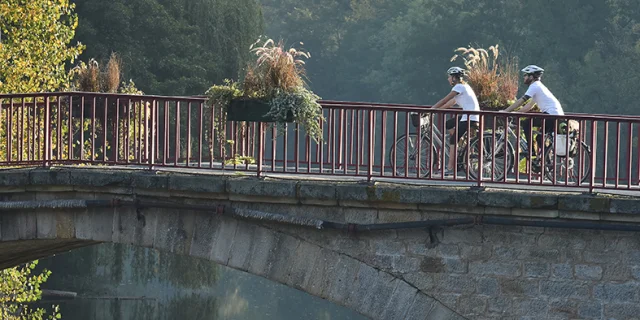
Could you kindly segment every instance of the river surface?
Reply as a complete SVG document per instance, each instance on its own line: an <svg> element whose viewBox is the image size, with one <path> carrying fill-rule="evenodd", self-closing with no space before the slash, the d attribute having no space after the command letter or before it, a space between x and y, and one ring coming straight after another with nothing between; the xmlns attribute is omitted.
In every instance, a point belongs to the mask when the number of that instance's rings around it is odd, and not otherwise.
<svg viewBox="0 0 640 320"><path fill-rule="evenodd" d="M209 261L162 252L150 249L118 244L101 244L40 260L40 267L47 267L53 274L42 288L78 292L76 300L64 301L43 301L48 305L55 303L61 306L63 319L74 320L101 319L229 319L233 320L266 319L367 319L357 313L346 308L263 278L215 264Z"/></svg>

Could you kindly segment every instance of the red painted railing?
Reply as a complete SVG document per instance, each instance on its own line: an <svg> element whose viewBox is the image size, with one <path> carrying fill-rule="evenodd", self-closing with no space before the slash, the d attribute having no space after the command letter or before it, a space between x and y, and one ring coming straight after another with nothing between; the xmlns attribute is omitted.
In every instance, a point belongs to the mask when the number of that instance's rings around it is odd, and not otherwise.
<svg viewBox="0 0 640 320"><path fill-rule="evenodd" d="M448 176L442 169L448 160L448 138L443 130L446 120L464 115L462 110L435 110L426 106L328 101L322 101L324 119L320 123L324 135L320 143L311 140L297 124L291 122L282 131L267 123L245 122L216 123L223 111L207 105L204 97L168 97L71 92L53 93L0 95L0 166L10 166L76 164L127 165L154 167L204 168L235 171L251 171L257 174L280 173L361 177L368 180L439 180L471 183L475 185L506 184L583 188L592 191L596 189L639 190L640 170L640 142L637 137L640 129L640 116L570 114L562 117L536 114L540 118L555 120L554 130L570 120L577 130L561 136L549 136L548 141L554 143L539 149L544 155L536 156L536 150L523 145L522 135L508 134L501 140L506 131L521 132L520 120L531 121L530 114L478 112L481 121L478 130L468 130L454 156L458 174ZM546 121L541 132L550 131Z"/></svg>

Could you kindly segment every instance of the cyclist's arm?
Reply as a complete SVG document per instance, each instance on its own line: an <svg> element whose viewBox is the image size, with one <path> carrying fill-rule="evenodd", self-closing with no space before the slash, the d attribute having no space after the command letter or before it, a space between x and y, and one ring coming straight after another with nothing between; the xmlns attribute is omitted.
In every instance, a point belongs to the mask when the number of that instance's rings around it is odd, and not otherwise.
<svg viewBox="0 0 640 320"><path fill-rule="evenodd" d="M432 107L435 108L445 108L446 105L451 101L455 101L454 97L460 93L453 91L452 90L449 94L439 101ZM450 107L451 105L447 106Z"/></svg>
<svg viewBox="0 0 640 320"><path fill-rule="evenodd" d="M505 112L511 112L521 106L528 100L531 98L525 94L524 96L520 98L509 107L508 108L503 111Z"/></svg>
<svg viewBox="0 0 640 320"><path fill-rule="evenodd" d="M520 112L525 113L526 113L533 109L533 108L535 104L533 101L533 99L531 99L526 105L519 110Z"/></svg>
<svg viewBox="0 0 640 320"><path fill-rule="evenodd" d="M454 99L452 99L450 100L441 107L441 108L445 109L453 107L456 103L456 100Z"/></svg>

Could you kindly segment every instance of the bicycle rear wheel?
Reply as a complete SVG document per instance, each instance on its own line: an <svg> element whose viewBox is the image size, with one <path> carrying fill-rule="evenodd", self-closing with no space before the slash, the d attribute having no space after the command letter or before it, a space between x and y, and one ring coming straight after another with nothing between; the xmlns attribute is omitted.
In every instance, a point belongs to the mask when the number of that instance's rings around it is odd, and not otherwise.
<svg viewBox="0 0 640 320"><path fill-rule="evenodd" d="M482 180L500 181L504 179L507 172L513 168L515 153L513 146L508 141L506 147L506 154L504 142L495 145L492 135L485 135L483 138ZM472 179L477 179L480 165L479 160L480 151L479 148L479 139L474 139L469 147L468 152L469 152L467 166L469 166L469 174ZM467 156L465 153L464 160L467 160Z"/></svg>
<svg viewBox="0 0 640 320"><path fill-rule="evenodd" d="M428 138L424 136L420 139L420 153L418 156L418 136L414 134L400 136L391 148L389 156L391 165L396 164L396 168L394 174L396 176L419 177L424 177L428 175L435 162L434 155L436 151L435 148ZM418 159L420 163L418 168Z"/></svg>

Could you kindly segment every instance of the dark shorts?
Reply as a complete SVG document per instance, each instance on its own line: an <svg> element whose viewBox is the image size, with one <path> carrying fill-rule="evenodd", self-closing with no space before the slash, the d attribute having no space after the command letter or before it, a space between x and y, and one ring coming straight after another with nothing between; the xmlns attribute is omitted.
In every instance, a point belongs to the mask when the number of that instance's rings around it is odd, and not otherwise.
<svg viewBox="0 0 640 320"><path fill-rule="evenodd" d="M454 135L450 135L449 143L452 144L456 144L457 141L466 134L468 127L466 119L465 121L459 121L458 124L458 129L457 140ZM454 129L456 125L456 118L453 118L446 121L446 129L449 130ZM476 121L471 121L470 125L469 126L474 129L478 129L478 122Z"/></svg>

